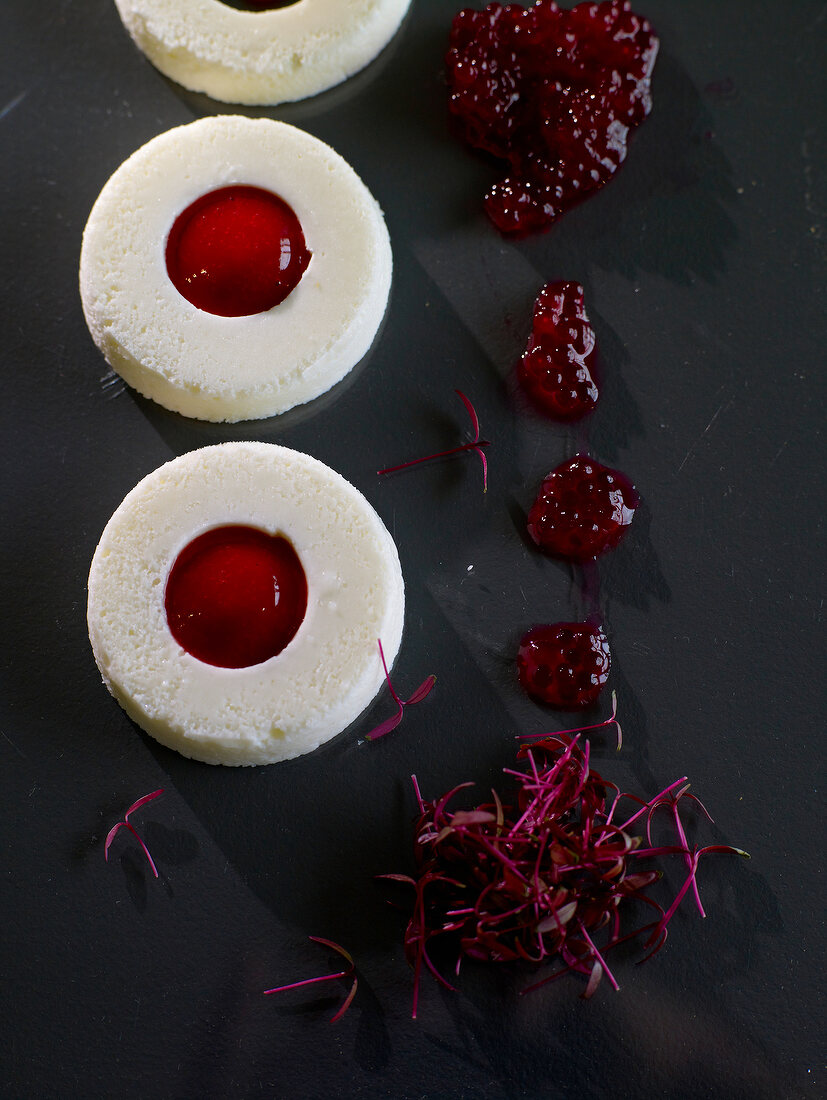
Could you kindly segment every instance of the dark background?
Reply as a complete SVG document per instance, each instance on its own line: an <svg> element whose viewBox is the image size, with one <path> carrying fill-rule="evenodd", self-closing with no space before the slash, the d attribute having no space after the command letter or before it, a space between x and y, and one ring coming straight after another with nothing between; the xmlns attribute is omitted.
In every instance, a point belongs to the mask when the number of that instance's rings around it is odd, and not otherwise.
<svg viewBox="0 0 827 1100"><path fill-rule="evenodd" d="M125 157L159 131L226 108L165 81L132 46L110 0L3 0L0 21L3 383L0 692L0 835L2 839L1 1094L10 1097L384 1097L395 1098L790 1097L824 1095L819 991L823 966L822 588L825 131L826 6L819 0L645 0L662 42L653 84L655 106L617 179L542 237L515 244L501 241L480 211L491 169L448 137L442 60L453 4L419 0L386 54L345 86L303 103L265 111L327 140L354 165L385 209L395 251L395 281L386 326L368 361L328 397L283 418L230 427L189 422L139 398L110 377L84 326L76 284L81 230L100 187ZM237 437L279 441L331 463L367 495L396 537L408 586L407 629L393 679L403 695L435 671L437 688L384 742L365 744L362 735L393 711L387 692L345 733L314 755L265 769L214 769L163 750L134 727L102 687L85 634L85 578L95 544L111 512L140 477L176 454ZM582 444L635 479L645 503L626 543L599 563L599 603L610 638L625 745L618 757L605 730L593 739L597 767L623 787L647 796L686 774L716 820L696 836L746 847L753 859L711 858L699 875L708 918L683 905L663 952L643 967L618 958L619 995L604 984L590 1003L573 977L518 999L526 974L469 966L455 995L424 981L418 1021L410 1020L411 975L401 954L402 921L373 875L410 868L411 773L430 797L471 778L482 797L514 758L514 735L572 724L524 699L515 683L512 655L526 626L591 611L580 573L541 557L525 542L523 519L543 475ZM538 420L513 392L512 371L540 284L555 277L582 280L604 362L601 406L579 433ZM339 940L355 954L362 985L349 1014L329 1025L344 986L263 998L262 989L326 971L334 960L308 934ZM491 444L488 496L474 455L379 479L375 469L462 441L468 425L454 388L472 398ZM103 837L131 801L160 786L165 794L135 817L162 873L156 882L126 833L104 864ZM681 864L670 867L664 897L682 882Z"/></svg>

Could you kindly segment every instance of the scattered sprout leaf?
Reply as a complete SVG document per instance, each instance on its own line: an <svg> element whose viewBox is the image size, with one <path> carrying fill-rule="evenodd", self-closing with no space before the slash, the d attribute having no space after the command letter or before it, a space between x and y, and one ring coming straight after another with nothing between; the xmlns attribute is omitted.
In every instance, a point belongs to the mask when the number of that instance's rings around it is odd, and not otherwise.
<svg viewBox="0 0 827 1100"><path fill-rule="evenodd" d="M436 677L432 674L425 679L407 700L403 700L396 692L391 682L382 644L381 639L377 642L387 685L393 698L397 704L398 709L396 713L366 734L366 739L372 741L377 740L398 727L402 720L405 706L414 705L425 699L432 689L436 681Z"/></svg>
<svg viewBox="0 0 827 1100"><path fill-rule="evenodd" d="M342 978L346 979L353 976L353 981L344 1002L329 1021L334 1024L343 1016L350 1006L356 993L358 985L358 980L355 975L355 965L351 954L345 948L331 940L315 936L309 936L310 940L328 948L342 956L348 964L346 969L275 987L263 991L264 995L274 994Z"/></svg>
<svg viewBox="0 0 827 1100"><path fill-rule="evenodd" d="M480 425L478 416L472 403L463 392L458 389L454 391L460 398L469 413L474 434L470 442L445 450L376 471L379 476L397 472L419 464L439 458L447 457L466 452L475 451L481 459L483 474L483 491L487 493L488 481L488 463L483 448L490 446L490 441L480 438Z"/></svg>
<svg viewBox="0 0 827 1100"><path fill-rule="evenodd" d="M136 839L147 860L153 875L157 879L159 875L156 865L146 845L128 818L131 814L149 802L157 798L163 793L163 789L159 789L140 798L131 804L124 814L123 819L117 822L109 831L106 838L104 848L104 856L107 863L110 848L115 837L122 828L126 828Z"/></svg>

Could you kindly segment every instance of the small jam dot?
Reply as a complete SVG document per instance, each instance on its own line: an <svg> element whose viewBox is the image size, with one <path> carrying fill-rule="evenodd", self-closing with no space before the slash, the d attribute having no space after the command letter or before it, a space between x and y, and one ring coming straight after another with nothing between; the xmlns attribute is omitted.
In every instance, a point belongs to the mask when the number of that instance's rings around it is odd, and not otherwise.
<svg viewBox="0 0 827 1100"><path fill-rule="evenodd" d="M304 619L307 603L307 580L294 546L286 539L248 526L234 525L211 529L192 540L178 555L168 577L165 594L165 609L172 636L188 653L204 663L225 668L240 668L258 664L280 653L289 644Z"/></svg>
<svg viewBox="0 0 827 1100"><path fill-rule="evenodd" d="M543 287L535 303L532 331L528 344L517 366L517 378L535 406L553 418L565 421L579 419L594 409L599 395L595 377L595 335L585 311L583 286L573 281L556 281Z"/></svg>
<svg viewBox="0 0 827 1100"><path fill-rule="evenodd" d="M578 455L548 473L529 513L527 526L530 536L541 549L553 555L572 561L585 562L617 546L627 532L639 502L639 497L632 483L619 471L610 469L584 455Z"/></svg>
<svg viewBox="0 0 827 1100"><path fill-rule="evenodd" d="M165 255L168 274L179 293L198 309L220 316L246 316L267 311L282 302L297 286L310 260L301 225L292 208L280 197L264 189L243 185L233 185L210 192L200 197L177 217L168 236Z"/></svg>
<svg viewBox="0 0 827 1100"><path fill-rule="evenodd" d="M599 626L589 623L569 622L534 627L521 640L517 660L518 677L524 690L538 700L563 709L586 707L595 702L608 678L611 664L610 650L605 634Z"/></svg>

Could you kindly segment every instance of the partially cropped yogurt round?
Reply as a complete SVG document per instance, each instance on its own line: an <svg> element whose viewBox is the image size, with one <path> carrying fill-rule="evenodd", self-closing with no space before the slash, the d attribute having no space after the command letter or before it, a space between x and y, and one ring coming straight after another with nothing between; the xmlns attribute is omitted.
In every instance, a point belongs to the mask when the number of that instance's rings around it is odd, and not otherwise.
<svg viewBox="0 0 827 1100"><path fill-rule="evenodd" d="M391 41L410 5L410 0L301 0L276 10L240 11L218 0L115 0L121 19L138 47L160 71L188 89L205 93L220 101L251 105L271 105L308 97L338 84L367 65Z"/></svg>
<svg viewBox="0 0 827 1100"><path fill-rule="evenodd" d="M267 119L221 116L203 119L159 135L138 150L109 179L92 209L83 237L80 264L80 289L84 313L93 339L113 369L143 395L185 416L214 421L235 421L272 416L319 396L343 378L369 351L387 307L392 271L391 243L379 205L348 163L324 143L293 126ZM236 185L262 189L282 199L298 217L311 258L296 288L270 310L245 316L219 316L196 307L175 288L166 266L166 242L178 216L203 196Z"/></svg>
<svg viewBox="0 0 827 1100"><path fill-rule="evenodd" d="M188 757L215 764L260 765L288 759L310 751L345 729L369 704L385 680L378 645L380 640L389 664L399 650L404 619L404 585L395 543L367 499L339 474L310 456L273 444L237 442L206 447L174 459L147 476L128 494L105 528L91 564L88 588L88 629L94 655L106 686L134 721L158 741ZM238 524L288 539L303 567L307 583L307 609L296 634L280 653L258 664L237 668L216 667L193 656L174 639L167 617L165 596L169 575L181 551L204 532Z"/></svg>

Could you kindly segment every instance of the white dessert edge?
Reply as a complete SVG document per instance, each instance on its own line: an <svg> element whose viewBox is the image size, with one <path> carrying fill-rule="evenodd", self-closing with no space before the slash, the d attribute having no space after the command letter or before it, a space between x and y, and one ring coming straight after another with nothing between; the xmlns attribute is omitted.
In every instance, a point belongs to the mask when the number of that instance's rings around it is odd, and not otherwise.
<svg viewBox="0 0 827 1100"><path fill-rule="evenodd" d="M368 65L394 37L410 6L411 0L299 0L288 7L267 11L241 11L214 0L115 0L118 12L133 41L159 71L189 90L205 93L219 101L249 105L273 105L309 97L337 85Z"/></svg>
<svg viewBox="0 0 827 1100"><path fill-rule="evenodd" d="M390 241L380 207L353 169L332 148L293 126L267 119L221 116L203 119L161 134L136 151L109 179L94 205L84 232L79 271L82 305L91 336L111 367L140 393L171 410L198 419L232 422L275 415L323 394L344 377L369 351L386 311L393 269ZM222 317L197 309L176 290L166 270L165 244L175 218L201 195L234 184L257 186L281 196L297 214L312 258L297 287L283 302L266 312L243 317Z"/></svg>
<svg viewBox="0 0 827 1100"><path fill-rule="evenodd" d="M258 766L308 753L346 728L369 704L385 681L377 643L381 639L389 668L399 649L404 621L404 585L395 542L366 498L340 475L312 457L271 443L224 443L182 455L149 474L125 498L103 531L90 568L87 617L92 650L106 686L134 721L162 744L205 763ZM300 558L308 580L308 611L295 637L280 654L258 665L236 670L203 664L180 647L168 627L164 603L166 578L179 551L205 529L236 524L248 525L289 538Z"/></svg>

